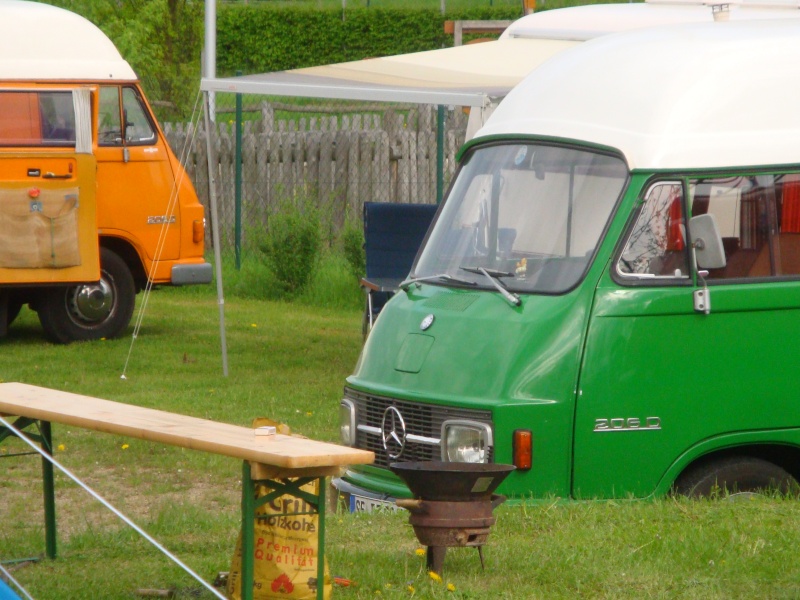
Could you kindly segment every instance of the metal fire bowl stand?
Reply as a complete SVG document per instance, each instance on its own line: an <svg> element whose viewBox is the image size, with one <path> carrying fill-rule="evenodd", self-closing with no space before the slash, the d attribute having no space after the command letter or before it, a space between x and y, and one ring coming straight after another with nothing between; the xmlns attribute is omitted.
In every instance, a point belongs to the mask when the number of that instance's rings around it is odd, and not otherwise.
<svg viewBox="0 0 800 600"><path fill-rule="evenodd" d="M492 493L515 467L511 465L454 463L432 461L423 462L393 463L389 468L405 481L416 498L412 499L397 499L396 504L412 513L409 520L420 543L427 546L427 568L431 571L441 574L447 547L477 547L482 568L484 564L482 547L487 541L491 527L496 521L492 513L507 498Z"/></svg>

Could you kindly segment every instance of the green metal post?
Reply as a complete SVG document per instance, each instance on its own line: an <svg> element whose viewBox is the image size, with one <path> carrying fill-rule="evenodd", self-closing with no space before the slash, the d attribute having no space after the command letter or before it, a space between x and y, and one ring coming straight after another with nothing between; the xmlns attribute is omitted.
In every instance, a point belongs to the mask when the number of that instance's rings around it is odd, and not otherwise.
<svg viewBox="0 0 800 600"><path fill-rule="evenodd" d="M242 129L243 125L242 120L242 95L237 93L235 99L235 125L236 129L235 136L235 261L236 269L240 271L241 265L242 214ZM237 70L236 75L239 76L243 73Z"/></svg>
<svg viewBox="0 0 800 600"><path fill-rule="evenodd" d="M437 188L436 195L437 204L441 203L443 198L444 184L444 133L445 107L442 105L438 105L437 110Z"/></svg>
<svg viewBox="0 0 800 600"><path fill-rule="evenodd" d="M42 456L42 472L44 504L45 531L46 556L52 559L56 557L56 524L54 490L54 473L52 463ZM42 448L47 454L52 455L52 435L50 422L46 421L40 421L40 429L42 438L41 442Z"/></svg>
<svg viewBox="0 0 800 600"><path fill-rule="evenodd" d="M325 523L326 501L326 481L325 477L320 477L318 481L318 504L317 508L318 516L318 555L317 584L317 600L324 600L325 574L325 559L324 555L325 539Z"/></svg>
<svg viewBox="0 0 800 600"><path fill-rule="evenodd" d="M242 480L242 545L241 568L241 600L253 600L254 568L254 538L255 510L255 490L251 475L249 463L246 459L243 463Z"/></svg>

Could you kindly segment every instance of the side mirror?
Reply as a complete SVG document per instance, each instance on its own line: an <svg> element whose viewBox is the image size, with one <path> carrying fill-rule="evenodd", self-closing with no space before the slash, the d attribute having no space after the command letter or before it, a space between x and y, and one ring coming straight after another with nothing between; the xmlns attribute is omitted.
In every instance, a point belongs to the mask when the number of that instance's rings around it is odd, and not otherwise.
<svg viewBox="0 0 800 600"><path fill-rule="evenodd" d="M697 269L711 269L724 268L727 264L722 240L713 215L708 213L692 217L689 221L689 231L695 255Z"/></svg>

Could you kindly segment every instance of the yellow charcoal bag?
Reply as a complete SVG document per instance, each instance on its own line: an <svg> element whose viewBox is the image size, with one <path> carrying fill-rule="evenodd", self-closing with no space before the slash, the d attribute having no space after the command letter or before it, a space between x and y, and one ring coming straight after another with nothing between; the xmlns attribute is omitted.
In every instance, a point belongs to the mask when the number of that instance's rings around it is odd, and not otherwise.
<svg viewBox="0 0 800 600"><path fill-rule="evenodd" d="M318 551L318 538L319 518L318 514L290 514L295 513L311 513L312 507L302 500L289 495L284 495L258 508L254 528L254 579L253 600L289 599L298 600L313 600L317 597ZM240 533L227 582L227 595L232 600L241 600L241 566L242 542ZM277 425L278 432L289 435L288 428L266 419L256 419L253 426ZM324 596L327 600L332 595L331 582L326 563L325 568ZM319 479L300 487L304 491L318 496ZM267 485L257 484L256 498L261 498L273 491Z"/></svg>

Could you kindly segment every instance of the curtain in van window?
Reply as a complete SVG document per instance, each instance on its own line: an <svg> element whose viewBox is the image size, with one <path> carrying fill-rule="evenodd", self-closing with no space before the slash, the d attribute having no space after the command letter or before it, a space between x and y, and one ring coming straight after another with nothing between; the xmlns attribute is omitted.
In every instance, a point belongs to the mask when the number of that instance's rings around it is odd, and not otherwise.
<svg viewBox="0 0 800 600"><path fill-rule="evenodd" d="M72 90L75 116L76 140L76 153L92 154L91 124L90 93L89 88L78 88Z"/></svg>
<svg viewBox="0 0 800 600"><path fill-rule="evenodd" d="M781 233L800 233L800 176L796 175L787 175L783 180L782 196L783 200L781 210Z"/></svg>

